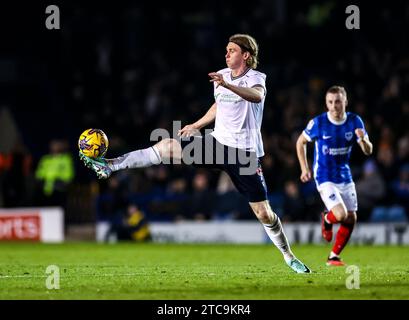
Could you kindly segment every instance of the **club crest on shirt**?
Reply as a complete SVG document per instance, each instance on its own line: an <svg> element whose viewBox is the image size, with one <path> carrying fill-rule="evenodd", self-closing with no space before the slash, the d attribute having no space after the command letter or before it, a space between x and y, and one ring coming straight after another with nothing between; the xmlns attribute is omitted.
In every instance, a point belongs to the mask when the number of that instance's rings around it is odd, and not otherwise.
<svg viewBox="0 0 409 320"><path fill-rule="evenodd" d="M336 198L335 194L331 194L329 197L330 200L334 201Z"/></svg>
<svg viewBox="0 0 409 320"><path fill-rule="evenodd" d="M350 141L352 139L353 135L353 133L351 132L346 132L345 135L346 140Z"/></svg>
<svg viewBox="0 0 409 320"><path fill-rule="evenodd" d="M245 81L241 80L238 84L239 87L244 87L245 85Z"/></svg>

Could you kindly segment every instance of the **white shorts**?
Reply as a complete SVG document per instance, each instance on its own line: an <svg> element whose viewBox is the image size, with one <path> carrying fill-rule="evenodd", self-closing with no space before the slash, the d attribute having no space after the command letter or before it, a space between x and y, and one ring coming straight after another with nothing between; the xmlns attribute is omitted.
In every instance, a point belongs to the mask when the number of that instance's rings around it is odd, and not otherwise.
<svg viewBox="0 0 409 320"><path fill-rule="evenodd" d="M357 211L358 207L357 200L355 185L353 182L345 184L337 184L330 182L324 182L317 187L321 197L328 211L340 203L345 205L347 211Z"/></svg>

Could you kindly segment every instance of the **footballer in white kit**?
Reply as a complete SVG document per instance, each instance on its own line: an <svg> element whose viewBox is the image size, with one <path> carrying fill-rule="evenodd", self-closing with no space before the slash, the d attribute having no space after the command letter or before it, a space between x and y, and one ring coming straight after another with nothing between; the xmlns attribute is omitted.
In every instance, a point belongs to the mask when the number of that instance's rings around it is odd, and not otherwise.
<svg viewBox="0 0 409 320"><path fill-rule="evenodd" d="M225 171L230 177L239 192L246 197L252 210L263 226L267 234L276 247L280 250L287 265L294 271L298 273L311 273L310 269L295 256L290 247L279 218L271 208L267 199L267 190L263 175L259 158L264 155L263 144L260 132L266 91L265 81L266 75L255 70L258 64L258 45L253 37L245 34L237 34L230 37L226 49L226 63L228 68L209 73L210 81L214 83L214 95L215 101L203 117L191 124L185 126L178 132L179 137L164 139L147 149L136 150L114 159L92 159L80 154L81 158L87 166L94 170L100 178L107 178L115 171L131 168L139 168L153 165L170 160L182 160L186 164L202 167L219 169ZM214 132L203 135L197 135L200 129L215 121Z"/></svg>
<svg viewBox="0 0 409 320"><path fill-rule="evenodd" d="M266 91L265 83L266 79L266 75L258 71L248 68L241 76L233 77L229 68L225 68L217 72L223 76L224 81L233 85L240 87L249 87L247 88L258 87L263 88L264 92L263 96L260 102L251 102L244 99L224 87L215 85L214 94L217 107L214 132L212 134L219 142L225 145L236 148L256 152L256 156L260 158L264 155L263 143L261 133L261 129Z"/></svg>
<svg viewBox="0 0 409 320"><path fill-rule="evenodd" d="M212 133L202 136L190 136L181 140L183 156L186 163L190 155L185 153L186 146L190 144L198 144L199 146L196 150L202 148L202 157L196 157L192 164L199 167L216 168L227 172L238 191L244 195L250 203L254 203L267 200L267 190L259 158L264 155L263 143L261 135L261 127L266 89L265 84L266 75L250 68L246 68L239 76L233 76L231 68L226 68L215 73L226 83L222 86L215 83L214 88L215 103L217 107L215 114L215 127ZM242 88L250 88L259 87L264 91L260 101L252 102L244 99L239 95L226 88L229 84ZM245 168L249 170L240 170Z"/></svg>

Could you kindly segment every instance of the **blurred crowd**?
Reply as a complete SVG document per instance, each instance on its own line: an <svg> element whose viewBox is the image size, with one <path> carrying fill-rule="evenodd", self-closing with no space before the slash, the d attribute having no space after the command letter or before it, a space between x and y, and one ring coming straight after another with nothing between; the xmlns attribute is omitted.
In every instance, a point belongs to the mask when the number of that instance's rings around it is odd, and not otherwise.
<svg viewBox="0 0 409 320"><path fill-rule="evenodd" d="M255 37L260 47L260 61L259 70L267 74L267 90L262 131L266 155L261 159L272 207L286 221L316 221L323 206L313 183L302 184L299 179L300 172L295 150L296 139L311 118L325 111L324 95L327 88L336 84L346 87L349 103L347 110L358 113L363 119L374 148L374 154L367 158L355 147L351 160L351 166L358 193L360 221L404 221L409 215L409 58L409 4L396 3L377 10L366 5L360 6L362 18L360 30L347 30L345 26L345 4L337 1L314 1L256 0L250 7L237 5L235 1L224 1L221 7L216 0L187 5L181 12L170 4L157 8L154 2L127 2L114 7L66 4L59 9L64 15L58 36L38 33L45 48L38 47L30 57L25 52L15 56L21 66L35 63L31 75L17 73L9 94L21 87L27 92L24 98L6 100L21 134L21 142L0 154L1 207L65 203L76 195L73 185L90 186L89 194L96 206L89 206L98 220L111 220L137 210L143 212L149 221L165 221L223 219L254 219L247 203L237 192L226 175L217 171L204 171L181 165L161 165L141 170L120 171L108 180L96 182L95 176L78 162L76 140L85 128L102 128L111 140L107 158L152 145L150 134L154 128L164 128L172 132L172 121L180 120L183 125L194 122L206 112L213 102L213 88L208 81L207 74L225 67L224 57L227 38L234 33L249 33ZM50 172L46 156L60 154L54 174ZM54 118L34 131L30 123ZM36 100L36 113L26 106ZM313 158L310 144L309 159Z"/></svg>

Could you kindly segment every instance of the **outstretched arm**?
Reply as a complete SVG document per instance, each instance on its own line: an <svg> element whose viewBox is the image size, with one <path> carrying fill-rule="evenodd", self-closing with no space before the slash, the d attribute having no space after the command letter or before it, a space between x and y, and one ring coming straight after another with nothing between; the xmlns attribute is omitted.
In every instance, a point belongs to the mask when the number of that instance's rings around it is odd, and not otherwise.
<svg viewBox="0 0 409 320"><path fill-rule="evenodd" d="M300 179L302 182L306 182L312 179L312 175L308 165L307 156L307 145L308 141L305 136L301 133L297 141L296 145L297 155L302 173L301 174Z"/></svg>
<svg viewBox="0 0 409 320"><path fill-rule="evenodd" d="M218 73L213 72L208 74L211 78L210 82L215 82L218 86L220 85L233 92L238 95L245 100L256 103L260 102L263 98L265 93L263 87L261 86L256 86L249 88L245 87L241 87L230 84L224 81L223 76L223 75Z"/></svg>
<svg viewBox="0 0 409 320"><path fill-rule="evenodd" d="M359 140L358 139L358 143L362 150L364 154L368 156L372 154L373 150L373 146L368 137L362 129L356 129L355 132Z"/></svg>
<svg viewBox="0 0 409 320"><path fill-rule="evenodd" d="M196 134L202 128L211 123L215 120L216 115L217 105L215 102L209 109L205 115L197 121L195 123L184 126L180 131L179 129L178 135L182 137L188 137Z"/></svg>

